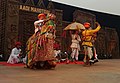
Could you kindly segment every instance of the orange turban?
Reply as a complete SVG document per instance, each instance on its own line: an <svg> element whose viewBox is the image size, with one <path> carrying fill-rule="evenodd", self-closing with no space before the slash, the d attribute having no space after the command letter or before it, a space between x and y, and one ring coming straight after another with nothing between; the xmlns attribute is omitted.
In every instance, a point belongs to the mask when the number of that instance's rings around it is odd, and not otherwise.
<svg viewBox="0 0 120 83"><path fill-rule="evenodd" d="M38 15L38 19L42 17L46 18L44 17L46 17L45 14L42 13Z"/></svg>
<svg viewBox="0 0 120 83"><path fill-rule="evenodd" d="M85 28L90 28L90 23L86 22L84 24Z"/></svg>

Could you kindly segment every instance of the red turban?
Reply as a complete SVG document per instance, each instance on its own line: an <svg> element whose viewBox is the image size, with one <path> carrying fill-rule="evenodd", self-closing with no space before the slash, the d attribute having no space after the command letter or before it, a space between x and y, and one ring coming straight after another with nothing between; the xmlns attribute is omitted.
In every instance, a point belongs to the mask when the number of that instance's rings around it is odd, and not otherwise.
<svg viewBox="0 0 120 83"><path fill-rule="evenodd" d="M17 42L16 41L15 46L19 45L20 47L22 45L21 42Z"/></svg>

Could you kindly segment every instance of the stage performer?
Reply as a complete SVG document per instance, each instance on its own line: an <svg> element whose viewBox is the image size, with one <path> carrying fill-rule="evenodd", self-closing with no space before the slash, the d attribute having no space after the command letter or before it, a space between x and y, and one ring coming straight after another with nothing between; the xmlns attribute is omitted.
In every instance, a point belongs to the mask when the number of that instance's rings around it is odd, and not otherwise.
<svg viewBox="0 0 120 83"><path fill-rule="evenodd" d="M16 41L15 46L12 50L8 60L7 63L14 64L21 62L21 58L19 57L23 56L20 54L22 54L21 49L21 44L22 46L21 42L17 42Z"/></svg>
<svg viewBox="0 0 120 83"><path fill-rule="evenodd" d="M94 60L93 64L97 62L98 62L97 53L96 52L95 43L97 35L97 33L94 33L92 37L92 41L93 47L92 46L93 54L92 60Z"/></svg>
<svg viewBox="0 0 120 83"><path fill-rule="evenodd" d="M94 60L92 60L93 55L93 51L92 50L93 46L92 39L94 35L94 33L98 32L100 29L101 28L99 23L96 22L97 26L97 28L95 29L90 29L90 23L86 22L85 21L84 25L86 29L86 31L85 29L82 33L83 38L82 39L83 43L82 41L82 45L84 48L85 53L84 60L85 65L91 65L91 63L94 63Z"/></svg>
<svg viewBox="0 0 120 83"><path fill-rule="evenodd" d="M74 30L71 32L70 30L70 34L72 39L72 43L70 47L71 47L72 51L71 56L73 62L74 60L76 64L78 61L78 57L80 49L80 43L81 39L78 33L80 32L78 30Z"/></svg>
<svg viewBox="0 0 120 83"><path fill-rule="evenodd" d="M26 62L27 67L35 69L37 68L50 69L55 67L56 65L54 53L54 49L53 46L55 35L55 24L54 20L56 16L53 14L49 13L48 15L47 13L47 17L45 14L39 14L38 17L39 20L34 22L35 28L35 32L29 39L27 43L27 64Z"/></svg>

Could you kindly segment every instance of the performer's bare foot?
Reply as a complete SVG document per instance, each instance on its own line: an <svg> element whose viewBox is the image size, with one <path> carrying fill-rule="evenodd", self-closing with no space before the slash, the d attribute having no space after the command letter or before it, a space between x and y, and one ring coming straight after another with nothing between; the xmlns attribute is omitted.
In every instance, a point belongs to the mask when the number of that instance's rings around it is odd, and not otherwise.
<svg viewBox="0 0 120 83"><path fill-rule="evenodd" d="M69 64L71 62L68 60L67 59L66 64Z"/></svg>
<svg viewBox="0 0 120 83"><path fill-rule="evenodd" d="M24 67L24 68L28 68L26 64Z"/></svg>

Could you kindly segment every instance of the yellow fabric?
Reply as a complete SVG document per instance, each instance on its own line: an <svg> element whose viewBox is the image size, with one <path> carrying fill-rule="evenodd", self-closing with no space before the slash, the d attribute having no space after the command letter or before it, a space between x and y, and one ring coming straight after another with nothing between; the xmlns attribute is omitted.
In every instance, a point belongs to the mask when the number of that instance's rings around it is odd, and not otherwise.
<svg viewBox="0 0 120 83"><path fill-rule="evenodd" d="M55 25L53 21L51 20L49 20L49 21L44 24L46 25L43 25L41 30L41 34L43 34L49 31L50 27L52 27L52 29Z"/></svg>
<svg viewBox="0 0 120 83"><path fill-rule="evenodd" d="M82 32L83 37L83 41L82 45L91 46L93 46L92 42L91 38L92 39L93 34L99 31L101 27L100 28L100 24L96 29L90 30L86 30Z"/></svg>

